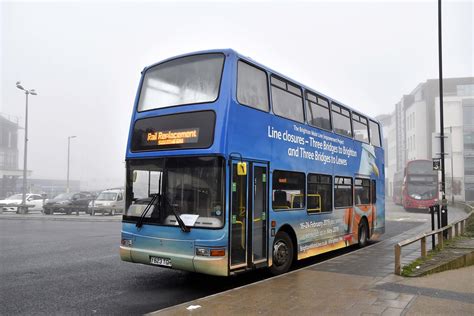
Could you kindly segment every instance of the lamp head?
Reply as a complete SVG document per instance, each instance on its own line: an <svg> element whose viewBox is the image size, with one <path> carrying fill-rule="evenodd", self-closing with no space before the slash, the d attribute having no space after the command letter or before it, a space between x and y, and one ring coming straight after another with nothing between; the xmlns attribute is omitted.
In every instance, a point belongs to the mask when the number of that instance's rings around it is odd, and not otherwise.
<svg viewBox="0 0 474 316"><path fill-rule="evenodd" d="M16 87L19 89L24 91L25 90L23 86L22 86L20 81L17 81L16 83Z"/></svg>

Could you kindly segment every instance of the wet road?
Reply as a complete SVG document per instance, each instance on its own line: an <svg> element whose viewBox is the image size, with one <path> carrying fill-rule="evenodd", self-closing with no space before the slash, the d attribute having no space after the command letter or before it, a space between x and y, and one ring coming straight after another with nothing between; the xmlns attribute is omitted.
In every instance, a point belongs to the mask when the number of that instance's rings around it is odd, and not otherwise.
<svg viewBox="0 0 474 316"><path fill-rule="evenodd" d="M118 247L120 236L120 222L96 222L33 220L3 220L0 216L0 314L142 314L261 280L270 277L266 269L234 277L222 278L129 263L121 262L118 253ZM387 222L387 231L382 240L392 237L423 223L427 215L407 213L394 208ZM298 264L296 268L307 266L352 251L357 248L348 248L306 260Z"/></svg>

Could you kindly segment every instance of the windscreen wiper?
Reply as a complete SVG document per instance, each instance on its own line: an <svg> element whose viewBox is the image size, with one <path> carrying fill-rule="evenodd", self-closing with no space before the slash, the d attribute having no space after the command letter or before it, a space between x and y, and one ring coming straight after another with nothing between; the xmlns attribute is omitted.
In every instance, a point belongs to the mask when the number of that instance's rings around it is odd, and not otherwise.
<svg viewBox="0 0 474 316"><path fill-rule="evenodd" d="M153 206L155 205L160 195L158 194L151 194L152 198L148 204L146 206L139 219L136 224L137 229L138 228L140 228L143 226L143 222L146 215L152 207Z"/></svg>
<svg viewBox="0 0 474 316"><path fill-rule="evenodd" d="M180 227L183 232L190 232L190 228L187 226L185 224L178 214L177 212L171 204L169 200L166 195L163 195L163 199L168 206L171 210L176 218L177 221Z"/></svg>

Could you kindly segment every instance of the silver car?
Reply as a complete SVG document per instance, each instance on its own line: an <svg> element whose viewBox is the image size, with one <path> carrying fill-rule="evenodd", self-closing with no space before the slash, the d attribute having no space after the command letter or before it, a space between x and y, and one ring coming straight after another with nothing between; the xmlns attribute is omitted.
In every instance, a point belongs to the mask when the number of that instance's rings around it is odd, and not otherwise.
<svg viewBox="0 0 474 316"><path fill-rule="evenodd" d="M125 206L124 195L124 189L108 189L110 190L105 190L100 193L95 200L91 201L89 204L90 215L92 216L98 213L113 215L119 214L123 214Z"/></svg>

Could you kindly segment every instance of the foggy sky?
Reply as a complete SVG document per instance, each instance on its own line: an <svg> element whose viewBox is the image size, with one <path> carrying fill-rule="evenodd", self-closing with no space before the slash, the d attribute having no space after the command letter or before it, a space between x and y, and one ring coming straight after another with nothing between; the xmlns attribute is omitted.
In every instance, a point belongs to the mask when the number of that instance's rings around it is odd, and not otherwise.
<svg viewBox="0 0 474 316"><path fill-rule="evenodd" d="M247 2L109 2L0 2L1 83L0 88L0 112L17 117L24 126L25 95L14 86L19 79L27 89L35 88L39 95L30 97L28 169L33 171L33 178L66 179L67 136L78 135L71 142L71 179L81 180L83 189L96 189L123 184L125 151L132 108L141 70L145 66L178 54L214 48L232 48L302 83L372 116L391 112L395 103L419 83L438 76L437 33L437 1L367 2L302 2L288 1L251 3ZM471 1L443 1L443 53L445 77L473 76L473 6ZM22 158L23 136L20 132L19 149Z"/></svg>

